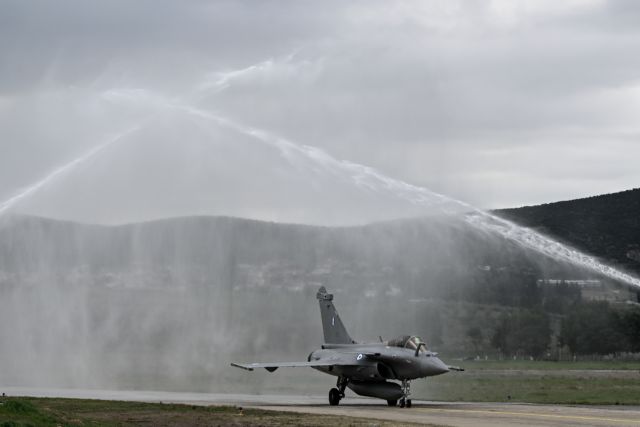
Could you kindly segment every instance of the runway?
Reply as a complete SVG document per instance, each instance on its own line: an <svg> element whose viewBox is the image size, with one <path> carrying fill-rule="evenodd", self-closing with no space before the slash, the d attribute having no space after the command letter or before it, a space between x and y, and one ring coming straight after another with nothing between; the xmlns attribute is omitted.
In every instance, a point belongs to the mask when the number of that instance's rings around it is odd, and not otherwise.
<svg viewBox="0 0 640 427"><path fill-rule="evenodd" d="M144 391L126 391L18 388L7 387L0 390L8 395L21 396L58 397L174 403L180 403L196 405L233 405L271 410L358 417L407 423L461 427L544 426L640 426L640 407L609 406L605 407L519 404L413 401L413 408L388 408L384 402L374 399L346 397L337 407L329 407L326 396L305 396L191 393Z"/></svg>
<svg viewBox="0 0 640 427"><path fill-rule="evenodd" d="M373 405L347 399L344 405L338 407L301 405L257 405L258 408L310 413L339 415L424 424L463 427L539 426L640 426L640 412L639 408L629 409L622 409L544 405L508 404L474 403L450 403L417 401L411 409L389 408L383 405Z"/></svg>

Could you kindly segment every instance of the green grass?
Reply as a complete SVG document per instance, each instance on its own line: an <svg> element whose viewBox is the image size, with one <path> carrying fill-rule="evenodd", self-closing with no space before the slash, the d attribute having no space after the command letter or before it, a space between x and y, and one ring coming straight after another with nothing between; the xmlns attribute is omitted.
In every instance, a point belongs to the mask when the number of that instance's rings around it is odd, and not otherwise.
<svg viewBox="0 0 640 427"><path fill-rule="evenodd" d="M640 405L640 362L550 362L528 361L479 361L477 362L463 362L466 372L454 372L415 383L414 396L431 400L456 401L518 402L539 403L620 405Z"/></svg>
<svg viewBox="0 0 640 427"><path fill-rule="evenodd" d="M390 427L397 424L390 422L358 418L324 415L319 415L251 409L245 409L229 406L198 406L186 405L96 400L51 398L12 397L0 399L0 427L77 427L81 426L102 427L131 426L145 425L156 426L297 426L368 426L373 425Z"/></svg>
<svg viewBox="0 0 640 427"><path fill-rule="evenodd" d="M421 390L421 395L432 400L459 401L522 402L537 403L590 404L613 405L617 404L640 405L640 377L633 379L580 379L545 377L541 378L533 378L523 375L515 378L491 378L487 379L468 377L464 378L460 377L447 381L443 379L434 384L430 389L425 391Z"/></svg>
<svg viewBox="0 0 640 427"><path fill-rule="evenodd" d="M640 371L640 362L616 361L579 361L575 362L567 361L556 362L552 361L507 360L499 361L492 360L486 361L469 361L461 362L460 365L466 369L475 370L482 370L486 369L497 370L506 369L551 370L635 370Z"/></svg>
<svg viewBox="0 0 640 427"><path fill-rule="evenodd" d="M9 399L3 398L0 402L3 402L0 406L0 427L16 427L39 426L58 426L57 418L51 414L41 412L31 401L27 400Z"/></svg>

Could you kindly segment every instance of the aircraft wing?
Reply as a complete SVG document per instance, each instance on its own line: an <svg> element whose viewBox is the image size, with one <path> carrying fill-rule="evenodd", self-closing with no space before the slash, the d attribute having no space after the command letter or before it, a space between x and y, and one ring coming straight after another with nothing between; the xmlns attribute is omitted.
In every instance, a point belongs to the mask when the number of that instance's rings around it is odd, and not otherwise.
<svg viewBox="0 0 640 427"><path fill-rule="evenodd" d="M247 364L231 363L231 366L247 370L252 371L257 368L264 368L270 372L272 372L281 367L315 367L328 366L345 365L337 361L324 360L326 361L298 362L285 362L263 363L251 363Z"/></svg>

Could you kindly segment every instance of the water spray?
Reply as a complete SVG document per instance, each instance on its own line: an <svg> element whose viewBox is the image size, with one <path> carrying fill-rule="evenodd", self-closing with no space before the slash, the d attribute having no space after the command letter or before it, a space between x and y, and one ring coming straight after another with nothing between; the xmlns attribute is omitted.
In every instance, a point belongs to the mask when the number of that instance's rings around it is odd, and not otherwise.
<svg viewBox="0 0 640 427"><path fill-rule="evenodd" d="M302 159L311 162L325 173L350 181L364 191L385 193L418 206L435 208L442 214L463 214L466 222L477 229L497 234L522 246L547 256L572 263L624 283L640 288L640 279L609 266L586 254L528 228L519 225L462 201L388 176L371 167L348 161L337 159L320 148L296 143L262 129L251 127L225 117L197 107L195 105L168 99L158 94L152 94L144 90L110 90L101 95L110 101L145 102L154 106L176 110L250 137L279 151L293 166ZM0 215L56 178L93 157L118 140L139 129L141 124L108 141L69 163L55 170L44 178L8 200L0 204ZM227 88L235 77L274 66L273 61L269 60L239 71L223 74L214 82L199 86L196 92L213 90L218 92Z"/></svg>
<svg viewBox="0 0 640 427"><path fill-rule="evenodd" d="M453 214L463 211L465 221L473 227L498 234L505 238L549 257L565 261L581 266L618 281L624 282L640 289L640 279L609 266L586 254L528 228L519 225L462 201L450 197L385 175L373 168L356 163L338 160L319 148L300 145L262 130L243 126L234 121L189 107L185 110L199 117L210 119L221 125L243 134L256 138L268 145L278 148L287 159L292 160L292 153L299 154L323 166L325 170L336 172L343 171L356 186L371 191L388 192L397 197L418 206L437 207L443 214Z"/></svg>
<svg viewBox="0 0 640 427"><path fill-rule="evenodd" d="M297 143L262 129L248 126L218 114L199 108L194 105L183 103L141 90L129 90L121 91L113 90L104 95L111 100L142 101L160 107L176 110L247 136L279 151L282 156L295 166L302 160L309 161L326 173L351 182L364 191L389 194L395 197L421 207L436 208L439 213L448 214L462 214L468 224L483 231L497 234L522 246L552 258L568 262L588 269L618 281L626 283L640 289L640 279L609 266L586 254L528 228L519 225L460 200L387 176L374 168L353 162L338 159L317 147ZM224 79L224 86L228 87L229 79Z"/></svg>
<svg viewBox="0 0 640 427"><path fill-rule="evenodd" d="M29 197L55 180L96 156L115 143L121 140L125 137L135 132L141 128L141 124L112 137L105 142L93 148L84 154L56 169L38 181L14 195L0 204L0 216L4 214L23 200Z"/></svg>
<svg viewBox="0 0 640 427"><path fill-rule="evenodd" d="M358 187L368 191L388 192L397 197L418 206L437 207L441 213L448 214L464 212L464 218L467 223L476 228L498 234L522 246L552 258L562 260L588 269L618 281L624 282L640 289L640 279L600 262L596 258L530 229L483 210L463 201L387 176L371 167L352 162L337 159L319 148L295 143L264 130L242 125L229 119L191 106L167 104L201 118L211 120L219 125L256 139L279 150L284 157L291 161L295 161L295 155L300 155L320 165L325 170L335 174L342 172Z"/></svg>

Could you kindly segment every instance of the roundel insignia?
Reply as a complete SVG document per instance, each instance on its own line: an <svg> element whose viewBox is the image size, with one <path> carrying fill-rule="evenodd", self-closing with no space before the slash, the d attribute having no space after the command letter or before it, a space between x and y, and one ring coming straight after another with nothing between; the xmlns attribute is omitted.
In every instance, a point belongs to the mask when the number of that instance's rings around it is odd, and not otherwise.
<svg viewBox="0 0 640 427"><path fill-rule="evenodd" d="M357 359L358 361L362 359L363 358L363 354L358 354Z"/></svg>

